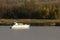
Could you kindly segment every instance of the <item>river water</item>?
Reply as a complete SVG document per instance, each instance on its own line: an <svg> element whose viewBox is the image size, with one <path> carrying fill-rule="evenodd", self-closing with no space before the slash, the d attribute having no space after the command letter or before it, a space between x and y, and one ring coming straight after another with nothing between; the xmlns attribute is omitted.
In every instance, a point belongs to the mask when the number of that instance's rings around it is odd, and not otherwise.
<svg viewBox="0 0 60 40"><path fill-rule="evenodd" d="M60 27L32 27L28 30L15 30L8 28L11 26L0 26L0 40L60 40Z"/></svg>

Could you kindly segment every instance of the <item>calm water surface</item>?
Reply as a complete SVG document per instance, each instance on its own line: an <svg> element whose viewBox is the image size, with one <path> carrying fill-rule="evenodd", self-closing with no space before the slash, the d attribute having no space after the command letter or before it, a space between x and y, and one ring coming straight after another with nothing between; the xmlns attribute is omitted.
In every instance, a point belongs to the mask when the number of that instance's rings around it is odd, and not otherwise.
<svg viewBox="0 0 60 40"><path fill-rule="evenodd" d="M60 27L32 27L28 30L17 30L9 29L10 26L0 26L0 40L60 40Z"/></svg>

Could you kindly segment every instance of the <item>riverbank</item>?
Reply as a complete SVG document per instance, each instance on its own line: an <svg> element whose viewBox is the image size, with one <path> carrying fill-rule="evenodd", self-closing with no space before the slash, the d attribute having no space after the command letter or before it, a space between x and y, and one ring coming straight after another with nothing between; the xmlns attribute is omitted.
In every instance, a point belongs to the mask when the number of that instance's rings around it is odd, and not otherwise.
<svg viewBox="0 0 60 40"><path fill-rule="evenodd" d="M60 20L52 20L40 19L0 19L0 25L13 25L14 22L22 23L26 24L24 23L28 24L35 25L40 25L43 26L41 25L47 26L48 24L48 26L52 25L56 25L56 23L60 23Z"/></svg>

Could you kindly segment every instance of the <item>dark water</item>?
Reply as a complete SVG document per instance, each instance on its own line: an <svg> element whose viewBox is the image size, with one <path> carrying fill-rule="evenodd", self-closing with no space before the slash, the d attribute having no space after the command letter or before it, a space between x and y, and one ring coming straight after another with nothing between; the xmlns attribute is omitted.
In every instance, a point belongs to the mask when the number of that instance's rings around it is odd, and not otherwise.
<svg viewBox="0 0 60 40"><path fill-rule="evenodd" d="M60 40L60 27L32 27L28 30L13 30L8 28L11 26L0 26L0 40Z"/></svg>

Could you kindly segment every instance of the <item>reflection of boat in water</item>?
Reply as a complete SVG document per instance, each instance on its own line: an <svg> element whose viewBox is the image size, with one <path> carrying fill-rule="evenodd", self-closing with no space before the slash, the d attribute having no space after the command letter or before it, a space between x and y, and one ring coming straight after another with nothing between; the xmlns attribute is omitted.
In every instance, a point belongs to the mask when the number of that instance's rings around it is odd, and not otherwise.
<svg viewBox="0 0 60 40"><path fill-rule="evenodd" d="M29 29L30 27L30 25L21 23L17 24L19 23L14 22L15 24L11 27L9 28L13 29L17 29L15 30L22 29Z"/></svg>

